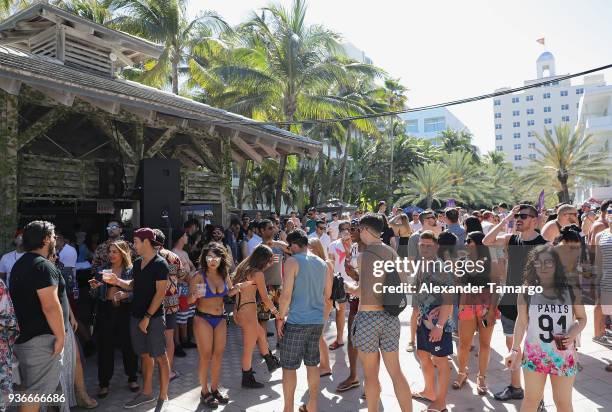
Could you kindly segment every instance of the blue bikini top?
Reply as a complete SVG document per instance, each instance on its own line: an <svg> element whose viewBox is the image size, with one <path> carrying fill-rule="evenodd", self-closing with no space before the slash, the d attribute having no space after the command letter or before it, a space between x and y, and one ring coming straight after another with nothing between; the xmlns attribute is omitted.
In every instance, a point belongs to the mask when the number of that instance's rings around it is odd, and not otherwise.
<svg viewBox="0 0 612 412"><path fill-rule="evenodd" d="M224 288L222 292L220 293L214 293L210 287L208 283L207 278L202 271L201 274L205 283L206 289L205 296L204 294L203 298L208 298L223 297L227 295L229 291L227 285L228 284L224 282Z"/></svg>

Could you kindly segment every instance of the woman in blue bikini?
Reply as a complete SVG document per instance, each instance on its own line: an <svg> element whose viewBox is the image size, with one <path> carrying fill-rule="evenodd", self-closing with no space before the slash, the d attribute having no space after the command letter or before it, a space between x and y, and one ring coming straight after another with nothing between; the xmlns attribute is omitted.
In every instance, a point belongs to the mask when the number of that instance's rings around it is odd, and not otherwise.
<svg viewBox="0 0 612 412"><path fill-rule="evenodd" d="M194 274L190 280L189 304L196 303L196 309L194 321L194 330L199 356L199 378L202 386L200 402L214 410L220 404L227 404L230 398L221 394L218 389L221 365L226 342L227 325L224 310L224 297L236 295L240 289L251 282L238 283L233 287L229 275L231 264L225 246L211 241L202 251L200 258L200 265L202 269ZM211 371L211 384L209 392L208 385L208 377L209 363Z"/></svg>

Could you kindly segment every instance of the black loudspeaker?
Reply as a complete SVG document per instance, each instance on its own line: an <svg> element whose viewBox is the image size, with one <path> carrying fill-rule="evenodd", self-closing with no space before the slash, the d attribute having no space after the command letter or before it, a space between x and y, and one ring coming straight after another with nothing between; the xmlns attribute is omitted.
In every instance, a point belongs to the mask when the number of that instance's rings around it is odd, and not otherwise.
<svg viewBox="0 0 612 412"><path fill-rule="evenodd" d="M121 164L114 162L97 163L99 174L99 197L103 199L113 199L122 198L124 195L124 170Z"/></svg>
<svg viewBox="0 0 612 412"><path fill-rule="evenodd" d="M138 188L140 192L141 227L147 227L163 229L181 227L180 216L181 188L180 190L180 162L177 160L167 159L143 159L140 163L140 169L138 175Z"/></svg>

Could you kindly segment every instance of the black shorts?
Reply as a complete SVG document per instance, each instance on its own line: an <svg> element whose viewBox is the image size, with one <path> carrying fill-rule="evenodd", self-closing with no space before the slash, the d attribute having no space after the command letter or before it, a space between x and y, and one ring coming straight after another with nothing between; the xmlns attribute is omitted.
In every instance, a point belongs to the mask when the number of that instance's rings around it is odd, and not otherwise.
<svg viewBox="0 0 612 412"><path fill-rule="evenodd" d="M166 314L165 317L166 326L165 330L172 330L176 327L177 323L177 313L173 313L171 314Z"/></svg>
<svg viewBox="0 0 612 412"><path fill-rule="evenodd" d="M430 342L429 339L430 330L425 325L421 324L417 326L416 336L417 334L417 350L421 350L429 353L433 356L440 357L445 357L453 354L453 350L452 333L445 331L442 334L441 340L437 342Z"/></svg>
<svg viewBox="0 0 612 412"><path fill-rule="evenodd" d="M163 316L149 318L150 319L146 334L142 332L138 326L140 320L132 316L130 320L130 335L132 344L134 351L137 355L148 354L152 357L157 357L165 354L165 337L164 333L165 329L165 321Z"/></svg>

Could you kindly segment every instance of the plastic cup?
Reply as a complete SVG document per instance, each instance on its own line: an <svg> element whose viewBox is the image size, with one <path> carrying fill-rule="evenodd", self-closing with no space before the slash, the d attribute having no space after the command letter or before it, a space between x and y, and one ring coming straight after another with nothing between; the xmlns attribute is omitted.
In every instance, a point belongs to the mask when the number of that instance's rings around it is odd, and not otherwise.
<svg viewBox="0 0 612 412"><path fill-rule="evenodd" d="M102 280L105 282L109 282L111 279L113 274L112 269L104 269L102 272Z"/></svg>
<svg viewBox="0 0 612 412"><path fill-rule="evenodd" d="M202 283L200 283L196 285L197 296L199 297L203 297L205 294L205 290L206 288L204 284Z"/></svg>

